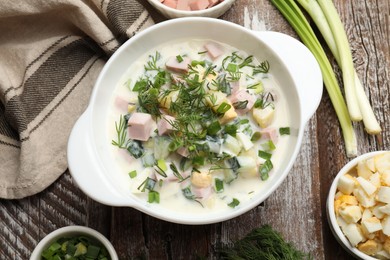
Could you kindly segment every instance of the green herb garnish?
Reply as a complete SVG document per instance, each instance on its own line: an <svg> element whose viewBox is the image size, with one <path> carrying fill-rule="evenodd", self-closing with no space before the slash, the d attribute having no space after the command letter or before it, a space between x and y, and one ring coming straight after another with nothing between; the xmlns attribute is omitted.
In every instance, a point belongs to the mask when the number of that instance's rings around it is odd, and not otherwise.
<svg viewBox="0 0 390 260"><path fill-rule="evenodd" d="M42 259L49 260L59 260L68 259L81 260L85 259L92 260L109 260L111 259L108 252L106 248L99 243L92 239L83 235L78 237L64 237L57 240L51 244L48 248L43 251L41 255Z"/></svg>
<svg viewBox="0 0 390 260"><path fill-rule="evenodd" d="M264 225L264 226L254 229L242 239L233 243L233 245L225 246L217 250L219 253L221 259L230 260L237 260L241 259L252 260L266 259L273 260L281 259L296 260L307 260L314 259L308 254L306 254L298 250L291 244L286 242L280 234L272 229L270 225Z"/></svg>
<svg viewBox="0 0 390 260"><path fill-rule="evenodd" d="M279 131L280 135L290 135L290 127L281 127L283 128L279 128Z"/></svg>
<svg viewBox="0 0 390 260"><path fill-rule="evenodd" d="M234 208L240 204L239 200L235 198L233 198L232 202L229 203L228 206Z"/></svg>

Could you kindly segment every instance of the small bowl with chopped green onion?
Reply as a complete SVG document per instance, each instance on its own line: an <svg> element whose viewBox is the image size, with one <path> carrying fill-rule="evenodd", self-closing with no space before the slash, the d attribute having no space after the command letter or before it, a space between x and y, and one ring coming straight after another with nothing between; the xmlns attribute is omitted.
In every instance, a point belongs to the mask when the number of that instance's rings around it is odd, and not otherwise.
<svg viewBox="0 0 390 260"><path fill-rule="evenodd" d="M34 250L29 260L54 260L69 259L112 260L118 260L118 257L114 248L108 239L100 233L93 229L82 226L68 226L56 230L49 234L40 241Z"/></svg>

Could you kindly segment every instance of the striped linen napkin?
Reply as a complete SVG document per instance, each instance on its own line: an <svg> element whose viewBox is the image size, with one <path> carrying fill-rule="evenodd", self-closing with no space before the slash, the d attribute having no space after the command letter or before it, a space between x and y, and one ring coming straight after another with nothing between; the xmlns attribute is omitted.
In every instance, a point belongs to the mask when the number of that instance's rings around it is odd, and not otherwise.
<svg viewBox="0 0 390 260"><path fill-rule="evenodd" d="M153 24L153 21L141 3L145 0L13 0L11 1L0 1L0 198L21 198L38 193L54 182L67 168L66 152L67 140L74 123L85 109L96 78L109 56L127 39L139 31Z"/></svg>

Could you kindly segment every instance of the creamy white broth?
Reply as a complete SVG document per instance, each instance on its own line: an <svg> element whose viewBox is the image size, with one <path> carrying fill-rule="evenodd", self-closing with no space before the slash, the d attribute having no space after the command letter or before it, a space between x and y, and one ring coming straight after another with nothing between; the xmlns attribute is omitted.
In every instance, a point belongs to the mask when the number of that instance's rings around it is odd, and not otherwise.
<svg viewBox="0 0 390 260"><path fill-rule="evenodd" d="M271 160L274 167L269 174L269 179L264 181L258 176L243 176L239 174L238 178L228 184L224 183L224 191L220 193L212 192L211 196L206 199L202 199L195 201L187 199L183 194L182 189L183 185L177 181L165 181L160 188L157 184L155 190L159 193L160 199L159 203L150 203L150 207L161 207L170 210L190 214L214 211L230 211L236 209L228 206L234 197L240 204L235 208L238 208L262 192L262 186L273 177L278 170L281 162L286 153L286 149L290 138L288 135L279 136ZM120 114L127 114L117 104L117 97L136 104L138 93L128 90L133 88L134 84L145 72L144 66L157 51L162 55L158 63L162 68L170 57L180 55L189 57L193 60L210 60L220 68L224 57L234 52L243 57L248 57L246 53L225 44L219 43L223 48L225 54L213 61L206 53L198 54L205 50L203 46L209 40L183 40L179 42L164 44L145 54L133 63L119 81L111 98L112 108L109 112L108 119L108 135L110 140L116 140L115 123L118 123ZM142 192L138 189L148 176L153 176L154 168L145 169L140 159L135 159L124 149L112 145L111 150L112 156L116 163L117 168L111 172L117 175L116 179L120 180L122 187L139 200L147 203L148 197L148 192ZM275 113L272 122L269 126L277 128L290 126L290 121L286 98L277 83L277 75L266 74L257 76L261 79L265 92L272 92L275 99ZM250 118L251 129L260 129L254 121L251 115L244 115L239 118ZM255 142L255 150L250 155L258 160L257 150L262 149L260 145L261 141ZM221 173L212 172L213 184L215 178L222 177ZM136 170L138 175L134 178L130 178L128 173ZM158 134L153 132L150 141ZM248 72L249 68L243 67L243 71ZM239 82L243 83L245 79L241 78ZM175 159L181 157L174 154ZM148 148L149 143L143 144ZM251 83L250 79L247 84Z"/></svg>

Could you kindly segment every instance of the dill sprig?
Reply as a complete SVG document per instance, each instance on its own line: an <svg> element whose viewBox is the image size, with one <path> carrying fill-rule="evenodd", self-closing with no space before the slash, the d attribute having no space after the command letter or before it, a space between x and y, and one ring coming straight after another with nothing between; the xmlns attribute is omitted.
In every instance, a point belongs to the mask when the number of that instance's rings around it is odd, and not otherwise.
<svg viewBox="0 0 390 260"><path fill-rule="evenodd" d="M123 115L121 115L119 121L119 125L116 121L115 124L115 128L117 135L117 140L112 140L112 144L119 147L120 148L126 148L125 143L126 143L127 131L126 133L127 125L127 121Z"/></svg>
<svg viewBox="0 0 390 260"><path fill-rule="evenodd" d="M261 73L265 74L269 72L270 66L268 61L266 60L262 62L259 65L254 67L253 70L253 75L255 75Z"/></svg>
<svg viewBox="0 0 390 260"><path fill-rule="evenodd" d="M261 227L254 229L242 239L237 241L231 246L225 246L218 250L221 259L232 260L256 260L260 259L275 260L279 259L288 260L308 260L313 258L310 255L300 251L294 247L291 243L286 242L280 234L272 229L268 224Z"/></svg>
<svg viewBox="0 0 390 260"><path fill-rule="evenodd" d="M149 56L149 60L145 66L144 67L146 71L158 71L161 69L157 66L157 62L161 57L161 55L157 50L154 56L150 55Z"/></svg>

